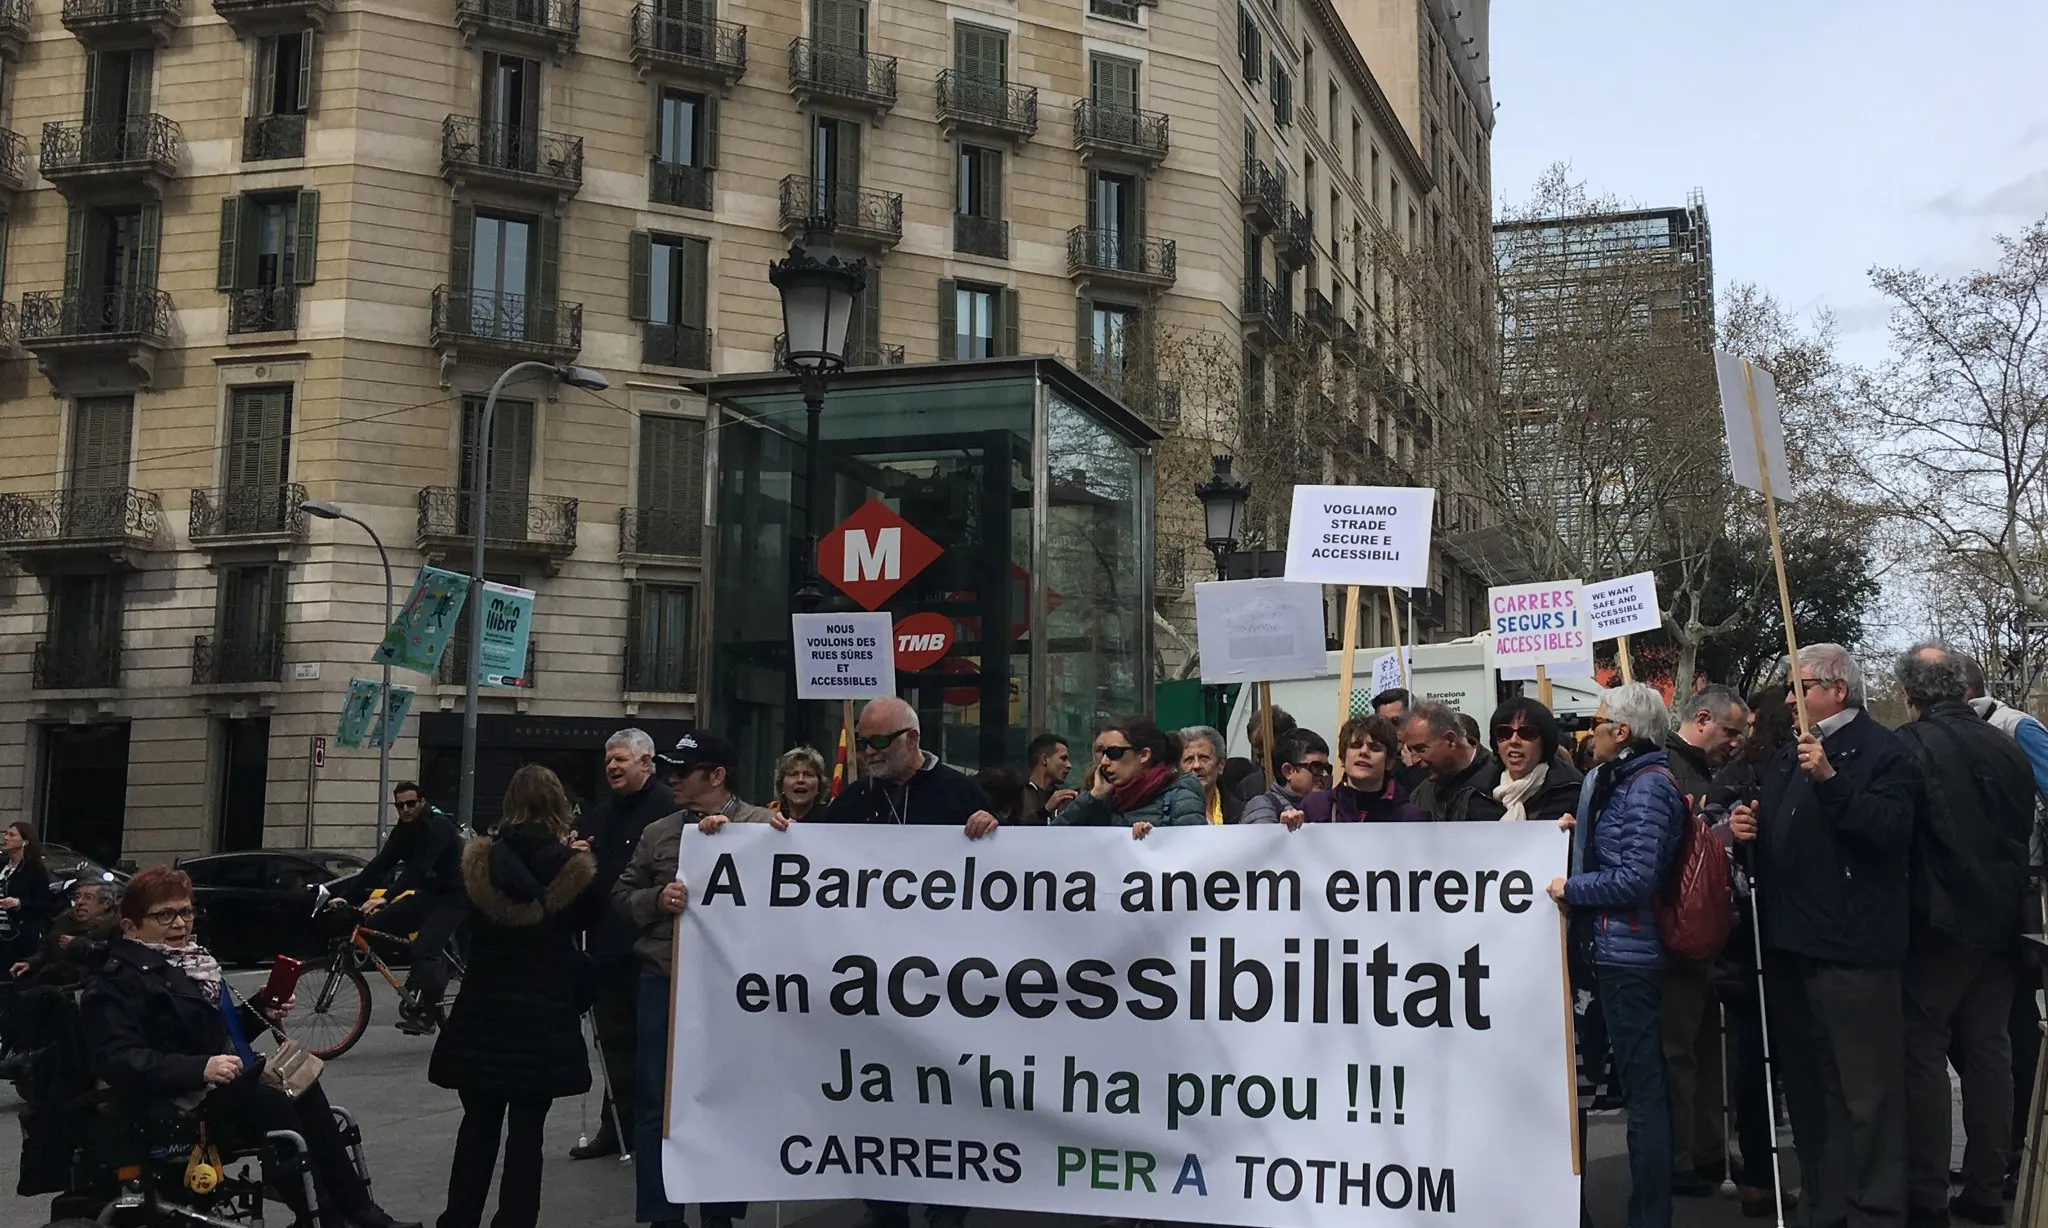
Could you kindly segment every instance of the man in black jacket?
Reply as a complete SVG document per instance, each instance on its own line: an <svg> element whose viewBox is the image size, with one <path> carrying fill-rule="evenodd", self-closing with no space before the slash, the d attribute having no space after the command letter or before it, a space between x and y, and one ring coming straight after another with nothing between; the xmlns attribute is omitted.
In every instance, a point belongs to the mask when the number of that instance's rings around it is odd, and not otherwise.
<svg viewBox="0 0 2048 1228"><path fill-rule="evenodd" d="M1457 711L1441 701L1425 701L1409 708L1398 726L1403 749L1419 768L1425 769L1429 776L1414 791L1413 802L1434 821L1498 821L1505 813L1505 807L1492 794L1502 777L1499 761L1467 736Z"/></svg>
<svg viewBox="0 0 2048 1228"><path fill-rule="evenodd" d="M1946 1225L1950 1212L1983 1225L2004 1223L2002 1188L2011 1145L2012 1062L2007 1024L2014 987L2012 955L2018 943L2035 791L2030 762L2018 745L1967 704L1967 677L1961 665L1941 646L1921 644L1898 660L1895 674L1916 718L1898 731L1917 758L1927 783L1925 819L1914 835L1912 874L1912 926L1905 977L1909 1224ZM1953 1115L1948 1068L1951 1033L1956 1041L1967 1142L1960 1193L1948 1200Z"/></svg>
<svg viewBox="0 0 2048 1228"><path fill-rule="evenodd" d="M969 838L980 838L998 827L982 788L964 774L940 762L937 756L921 749L921 720L912 705L892 696L866 703L857 721L857 742L863 776L847 787L817 821L832 824L882 824L962 827ZM909 1208L903 1203L868 1200L866 1214L855 1228L908 1228ZM958 1206L928 1205L926 1211L927 1228L963 1228L967 1212Z"/></svg>
<svg viewBox="0 0 2048 1228"><path fill-rule="evenodd" d="M1769 1017L1785 1050L1780 1061L1813 1228L1893 1228L1906 1222L1902 972L1907 955L1910 851L1924 791L1922 776L1905 744L1864 712L1861 671L1846 648L1820 643L1799 650L1797 683L1814 726L1764 766L1757 806L1741 805L1730 816L1736 839L1753 842L1758 924L1762 926Z"/></svg>
<svg viewBox="0 0 2048 1228"><path fill-rule="evenodd" d="M434 1030L447 980L446 951L467 912L460 862L463 839L450 817L427 803L416 783L402 780L393 787L392 796L398 819L374 859L346 883L339 898L365 907L365 925L382 933L413 936L407 987L421 1005L417 1012L401 1005L398 1029L411 1035L428 1035ZM368 896L379 887L385 889L382 901L368 902ZM395 898L404 892L413 893L402 901Z"/></svg>
<svg viewBox="0 0 2048 1228"><path fill-rule="evenodd" d="M597 971L597 994L591 1011L608 1085L596 1138L570 1149L571 1158L581 1160L617 1154L630 1146L618 1136L621 1125L630 1132L635 1118L636 1041L639 964L632 950L637 933L630 923L609 908L601 921L586 932L586 949ZM629 863L646 826L676 810L670 786L656 778L653 740L643 730L630 728L617 731L607 740L604 772L610 792L579 819L579 832L596 859L597 881L607 895Z"/></svg>

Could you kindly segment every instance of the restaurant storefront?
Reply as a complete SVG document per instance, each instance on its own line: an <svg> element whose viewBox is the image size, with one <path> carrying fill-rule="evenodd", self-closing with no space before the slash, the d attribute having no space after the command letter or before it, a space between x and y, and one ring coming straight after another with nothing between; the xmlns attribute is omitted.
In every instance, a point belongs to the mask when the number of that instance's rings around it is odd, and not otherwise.
<svg viewBox="0 0 2048 1228"><path fill-rule="evenodd" d="M1109 715L1145 710L1151 693L1152 451L1158 432L1056 359L1019 358L857 370L831 380L821 420L820 463L828 467L821 527L831 528L875 500L864 514L890 526L890 542L930 546L889 557L864 557L865 574L902 582L878 607L918 630L933 659L898 667L898 692L919 710L926 747L963 769L1021 761L1028 738L1045 729L1083 740ZM843 715L839 703L795 701L790 616L806 564L805 412L794 378L776 373L722 377L691 386L706 396L706 582L711 599L702 604L700 723L732 736L744 755L742 779L765 782L776 753L799 740L832 755ZM862 609L826 576L824 613Z"/></svg>

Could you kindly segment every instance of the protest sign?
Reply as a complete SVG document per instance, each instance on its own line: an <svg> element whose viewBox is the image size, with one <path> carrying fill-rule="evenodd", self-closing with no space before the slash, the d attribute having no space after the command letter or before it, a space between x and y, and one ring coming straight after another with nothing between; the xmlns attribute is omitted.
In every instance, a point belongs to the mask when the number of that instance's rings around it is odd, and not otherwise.
<svg viewBox="0 0 2048 1228"><path fill-rule="evenodd" d="M415 688L408 686L394 686L390 688L386 709L381 717L368 732L366 742L371 747L395 746L416 696Z"/></svg>
<svg viewBox="0 0 2048 1228"><path fill-rule="evenodd" d="M798 614L792 616L799 699L862 700L892 696L896 694L893 616L886 612L818 615Z"/></svg>
<svg viewBox="0 0 2048 1228"><path fill-rule="evenodd" d="M1372 669L1372 694L1376 695L1406 686L1405 678L1412 675L1412 650L1402 649L1383 654L1374 661Z"/></svg>
<svg viewBox="0 0 2048 1228"><path fill-rule="evenodd" d="M1601 640L1644 633L1662 627L1662 617L1654 572L1645 572L1584 586L1583 595L1591 640Z"/></svg>
<svg viewBox="0 0 2048 1228"><path fill-rule="evenodd" d="M1565 666L1591 662L1591 642L1584 613L1582 586L1578 579L1488 588L1488 602L1496 666L1504 670L1519 666Z"/></svg>
<svg viewBox="0 0 2048 1228"><path fill-rule="evenodd" d="M1767 466L1770 492L1776 498L1789 498L1792 490L1778 394L1771 374L1727 351L1716 350L1714 355L1732 476L1739 485L1763 493L1767 490L1762 477ZM1764 468L1759 465L1758 435L1761 431Z"/></svg>
<svg viewBox="0 0 2048 1228"><path fill-rule="evenodd" d="M531 685L525 677L535 591L489 582L483 585L482 599L485 603L482 634L476 660L480 686L514 688Z"/></svg>
<svg viewBox="0 0 2048 1228"><path fill-rule="evenodd" d="M1254 682L1316 677L1325 673L1327 660L1322 588L1316 585L1292 584L1276 578L1198 583L1195 587L1198 649L1204 683Z"/></svg>
<svg viewBox="0 0 2048 1228"><path fill-rule="evenodd" d="M412 589L370 660L423 673L433 673L457 627L469 586L468 576L423 565Z"/></svg>
<svg viewBox="0 0 2048 1228"><path fill-rule="evenodd" d="M379 680L351 677L335 737L337 745L346 748L359 748L363 746L372 722L376 719L382 685Z"/></svg>
<svg viewBox="0 0 2048 1228"><path fill-rule="evenodd" d="M1427 586L1435 491L1429 488L1295 485L1284 579L1300 583L1414 588Z"/></svg>
<svg viewBox="0 0 2048 1228"><path fill-rule="evenodd" d="M1572 1228L1578 1220L1560 921L1542 891L1564 861L1565 835L1539 824L1417 824L1161 829L1140 843L1118 828L966 841L954 829L733 826L709 836L685 832L680 875L692 893L677 929L669 1092L661 1160L667 1197L676 1202L867 1198L1164 1222L1321 1228L1468 1223L1496 1228Z"/></svg>

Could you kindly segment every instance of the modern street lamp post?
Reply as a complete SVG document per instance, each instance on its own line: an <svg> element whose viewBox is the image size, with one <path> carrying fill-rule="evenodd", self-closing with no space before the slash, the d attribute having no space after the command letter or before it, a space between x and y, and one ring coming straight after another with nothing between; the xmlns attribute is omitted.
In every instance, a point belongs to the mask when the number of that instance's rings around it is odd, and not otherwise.
<svg viewBox="0 0 2048 1228"><path fill-rule="evenodd" d="M389 628L394 614L393 578L388 554L378 534L368 523L331 502L314 500L300 502L299 510L316 518L344 521L357 525L368 534L379 555L384 577L384 626ZM386 818L390 788L390 762L392 730L382 727L390 712L391 666L388 661L383 665L380 693L380 765L376 810L377 846L381 849L386 832Z"/></svg>

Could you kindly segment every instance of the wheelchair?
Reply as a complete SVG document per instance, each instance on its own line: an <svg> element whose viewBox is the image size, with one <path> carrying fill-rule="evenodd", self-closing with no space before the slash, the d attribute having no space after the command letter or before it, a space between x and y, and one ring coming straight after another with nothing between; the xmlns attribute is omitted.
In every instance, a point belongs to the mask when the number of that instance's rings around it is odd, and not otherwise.
<svg viewBox="0 0 2048 1228"><path fill-rule="evenodd" d="M53 1228L264 1228L266 1199L281 1203L280 1190L297 1187L316 1223L323 1211L306 1140L293 1130L242 1137L203 1127L195 1113L166 1101L140 1106L120 1101L98 1088L77 1038L76 992L68 995L70 1021L38 1055L33 1097L23 1115L20 1195L54 1194L49 1217ZM367 1189L370 1179L359 1126L348 1110L330 1105L351 1160Z"/></svg>

